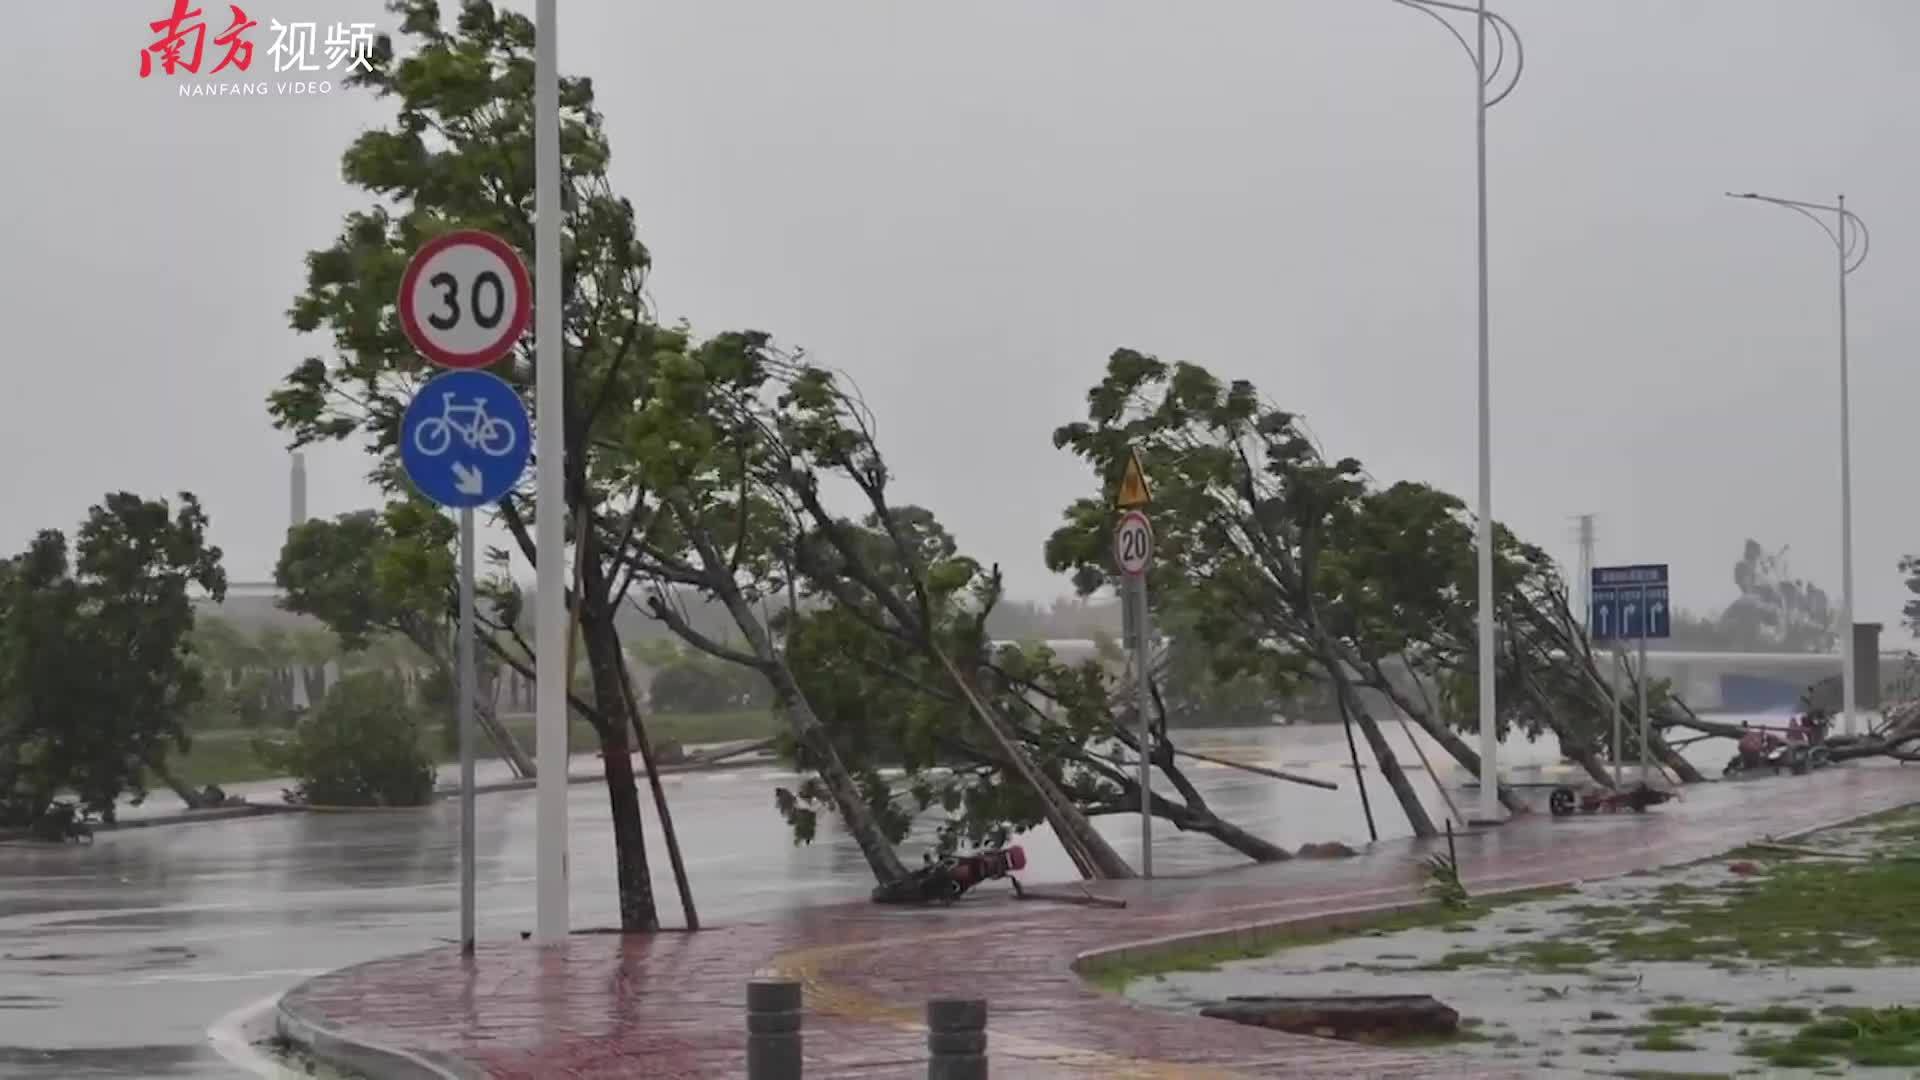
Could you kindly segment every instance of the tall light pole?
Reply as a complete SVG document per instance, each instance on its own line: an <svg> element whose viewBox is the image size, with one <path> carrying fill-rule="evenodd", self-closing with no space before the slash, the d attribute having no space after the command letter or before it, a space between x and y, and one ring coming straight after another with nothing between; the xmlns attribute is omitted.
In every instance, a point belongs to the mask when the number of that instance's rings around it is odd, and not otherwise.
<svg viewBox="0 0 1920 1080"><path fill-rule="evenodd" d="M1517 85L1525 63L1520 37L1505 17L1487 11L1484 0L1471 6L1442 0L1392 0L1431 17L1456 39L1475 66L1478 268L1478 687L1481 771L1480 784L1480 818L1488 823L1499 820L1497 753L1496 656L1493 562L1494 535L1491 496L1491 447L1489 336L1486 123L1488 110L1506 98ZM1472 46L1441 11L1470 14L1474 18L1475 41ZM1494 33L1496 53L1489 66L1487 48L1489 27Z"/></svg>
<svg viewBox="0 0 1920 1080"><path fill-rule="evenodd" d="M536 938L543 945L563 944L567 940L569 916L566 803L568 759L567 736L569 634L565 598L566 504L563 467L565 438L563 352L559 112L556 1L537 0L535 30L535 310L537 454L536 567Z"/></svg>
<svg viewBox="0 0 1920 1080"><path fill-rule="evenodd" d="M1854 613L1848 333L1847 310L1847 279L1864 261L1871 243L1867 229L1859 217L1846 209L1844 194L1837 197L1836 203L1831 205L1792 200L1758 194L1727 192L1728 197L1770 203L1797 212L1823 228L1836 248L1838 288L1842 583L1841 640L1843 671L1843 731L1850 735L1856 733L1856 680L1854 650ZM1833 225L1822 216L1831 214Z"/></svg>

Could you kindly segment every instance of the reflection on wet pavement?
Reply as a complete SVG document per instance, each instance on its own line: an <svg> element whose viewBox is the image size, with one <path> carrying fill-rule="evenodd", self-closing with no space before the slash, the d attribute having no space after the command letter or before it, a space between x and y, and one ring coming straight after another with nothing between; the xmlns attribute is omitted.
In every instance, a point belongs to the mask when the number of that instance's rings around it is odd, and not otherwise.
<svg viewBox="0 0 1920 1080"><path fill-rule="evenodd" d="M457 928L457 812L453 803L412 811L289 815L101 833L93 845L50 848L0 844L0 988L15 996L0 1004L0 1077L234 1076L207 1046L207 1026L230 1011L284 990L312 974L449 940ZM772 790L793 777L770 767L665 776L702 921L713 927L758 914L865 896L872 883L857 847L825 822L815 843L796 846L773 808ZM1181 733L1185 745L1339 782L1337 793L1281 783L1225 767L1193 763L1189 773L1220 815L1291 849L1310 841L1368 841L1339 728L1260 728ZM533 927L533 791L488 794L479 798L478 900L481 937L505 937ZM586 783L570 789L573 924L583 928L617 922L604 788ZM1165 877L1243 865L1244 859L1209 839L1156 824L1155 867ZM1025 836L1033 882L1070 878L1071 865L1050 835ZM679 914L649 806L649 845L664 920L677 925ZM1102 818L1098 824L1125 858L1137 858L1139 826L1133 818ZM1406 824L1371 775L1381 838L1406 836ZM1516 761L1552 762L1544 744L1513 748ZM1419 786L1430 807L1443 805L1423 777ZM269 782L248 794L263 801L280 786ZM144 812L166 808L160 796Z"/></svg>

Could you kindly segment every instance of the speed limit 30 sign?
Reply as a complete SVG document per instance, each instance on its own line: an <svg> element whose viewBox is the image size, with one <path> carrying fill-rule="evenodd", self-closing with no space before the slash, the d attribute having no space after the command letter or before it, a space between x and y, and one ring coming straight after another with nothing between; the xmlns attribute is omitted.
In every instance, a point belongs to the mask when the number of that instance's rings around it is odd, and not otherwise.
<svg viewBox="0 0 1920 1080"><path fill-rule="evenodd" d="M1151 560L1153 536L1149 520L1144 513L1136 510L1122 514L1114 532L1114 554L1117 567L1127 576L1138 576L1144 574Z"/></svg>
<svg viewBox="0 0 1920 1080"><path fill-rule="evenodd" d="M454 370L488 367L509 352L527 329L531 316L532 296L529 276L520 255L498 235L478 230L459 230L436 237L420 247L409 262L400 287L398 306L402 327L414 347L431 362Z"/></svg>

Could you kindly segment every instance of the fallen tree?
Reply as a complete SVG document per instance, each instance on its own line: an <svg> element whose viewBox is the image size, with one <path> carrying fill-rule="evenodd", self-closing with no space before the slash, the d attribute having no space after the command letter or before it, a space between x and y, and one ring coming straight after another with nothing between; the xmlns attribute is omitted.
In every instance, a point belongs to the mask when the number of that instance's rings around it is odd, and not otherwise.
<svg viewBox="0 0 1920 1080"><path fill-rule="evenodd" d="M1225 383L1201 368L1121 350L1112 355L1104 380L1089 391L1087 420L1061 427L1054 436L1111 485L1134 452L1144 460L1153 486L1153 516L1158 554L1149 577L1157 607L1176 606L1183 625L1204 638L1223 675L1255 675L1280 693L1297 693L1309 680L1329 686L1352 728L1363 736L1416 835L1432 835L1433 826L1360 690L1371 691L1419 727L1465 770L1478 774L1481 758L1462 735L1478 730L1477 564L1476 523L1460 499L1420 483L1375 486L1356 459L1325 456L1296 417L1267 403L1247 381ZM1496 523L1494 588L1501 649L1496 665L1499 732L1555 736L1563 753L1605 783L1604 748L1614 704L1552 560ZM1046 549L1050 567L1073 572L1083 594L1114 583L1108 550L1115 513L1105 493L1071 505ZM1498 798L1513 813L1527 810L1519 795L1503 786ZM1661 752L1686 780L1701 777L1668 749Z"/></svg>

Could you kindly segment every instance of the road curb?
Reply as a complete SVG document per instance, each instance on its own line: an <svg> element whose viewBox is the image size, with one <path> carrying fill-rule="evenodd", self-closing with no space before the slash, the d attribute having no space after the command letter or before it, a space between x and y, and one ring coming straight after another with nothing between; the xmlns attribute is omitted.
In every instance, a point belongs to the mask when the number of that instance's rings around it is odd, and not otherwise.
<svg viewBox="0 0 1920 1080"><path fill-rule="evenodd" d="M275 1008L275 1028L280 1037L301 1046L316 1059L328 1065L379 1080L485 1080L486 1074L470 1065L440 1054L410 1051L385 1044L301 1015L297 1006L305 982L281 997Z"/></svg>
<svg viewBox="0 0 1920 1080"><path fill-rule="evenodd" d="M1810 828L1801 829L1764 838L1775 841L1796 841L1818 832L1848 826L1868 819L1902 811L1920 805L1920 800L1915 800L1884 810L1848 816L1826 822Z"/></svg>

